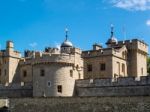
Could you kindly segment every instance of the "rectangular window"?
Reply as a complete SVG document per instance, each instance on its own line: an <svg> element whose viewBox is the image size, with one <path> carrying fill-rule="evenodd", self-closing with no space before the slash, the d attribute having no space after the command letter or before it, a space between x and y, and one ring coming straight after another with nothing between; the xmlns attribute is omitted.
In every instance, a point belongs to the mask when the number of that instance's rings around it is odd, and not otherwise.
<svg viewBox="0 0 150 112"><path fill-rule="evenodd" d="M143 76L143 68L141 68L141 73Z"/></svg>
<svg viewBox="0 0 150 112"><path fill-rule="evenodd" d="M40 71L40 76L43 76L41 77L45 76L45 71L46 70L42 69Z"/></svg>
<svg viewBox="0 0 150 112"><path fill-rule="evenodd" d="M87 71L90 72L92 71L92 64L88 64L87 67Z"/></svg>
<svg viewBox="0 0 150 112"><path fill-rule="evenodd" d="M60 93L62 93L62 85L58 85L57 87L57 91Z"/></svg>
<svg viewBox="0 0 150 112"><path fill-rule="evenodd" d="M103 64L100 64L100 69L101 71L105 71L106 67L105 63L101 63Z"/></svg>
<svg viewBox="0 0 150 112"><path fill-rule="evenodd" d="M7 72L5 68L4 73L5 77L6 76Z"/></svg>
<svg viewBox="0 0 150 112"><path fill-rule="evenodd" d="M73 70L70 70L70 77L73 77Z"/></svg>
<svg viewBox="0 0 150 112"><path fill-rule="evenodd" d="M27 77L27 71L25 69L23 72L23 77Z"/></svg>
<svg viewBox="0 0 150 112"><path fill-rule="evenodd" d="M5 65L6 63L6 59L5 58L3 62L4 62Z"/></svg>
<svg viewBox="0 0 150 112"><path fill-rule="evenodd" d="M122 71L124 74L125 70L125 64L122 64Z"/></svg>
<svg viewBox="0 0 150 112"><path fill-rule="evenodd" d="M0 77L1 75L1 68L0 70Z"/></svg>
<svg viewBox="0 0 150 112"><path fill-rule="evenodd" d="M120 62L117 62L118 69L117 67L118 71L117 75L121 76L120 75L120 71L121 67L120 66Z"/></svg>

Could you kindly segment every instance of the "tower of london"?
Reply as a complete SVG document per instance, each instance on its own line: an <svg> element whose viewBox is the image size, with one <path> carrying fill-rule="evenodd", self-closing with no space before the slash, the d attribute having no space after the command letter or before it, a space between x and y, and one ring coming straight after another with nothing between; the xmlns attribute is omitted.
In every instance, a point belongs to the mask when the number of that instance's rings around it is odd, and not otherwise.
<svg viewBox="0 0 150 112"><path fill-rule="evenodd" d="M24 97L28 96L37 97L65 96L71 97L77 95L86 96L90 95L87 91L93 92L89 89L95 88L97 83L102 88L106 86L111 86L115 83L110 83L116 81L114 86L118 86L122 84L123 83L118 82L118 85L117 85L117 81L124 80L123 84L130 86L135 83L138 78L139 82L142 78L143 81L147 80L149 82L143 83L146 85L150 82L149 78L147 79L147 65L148 45L143 41L137 39L118 41L114 34L114 29L115 28L111 27L111 34L109 38L106 42L107 47L103 47L102 45L95 43L92 50L82 51L78 48L76 48L68 38L68 30L66 30L65 40L61 43L60 49L56 48L47 47L42 51L37 51L25 50L23 57L20 52L14 50L14 44L11 40L6 42L6 49L0 51L0 91L0 96L15 97ZM135 84L136 85L143 85L142 81ZM95 93L95 97L96 96L101 94ZM85 92L82 94L82 90ZM86 88L88 90L83 90ZM91 94L94 96L94 93ZM130 79L130 83L128 82Z"/></svg>

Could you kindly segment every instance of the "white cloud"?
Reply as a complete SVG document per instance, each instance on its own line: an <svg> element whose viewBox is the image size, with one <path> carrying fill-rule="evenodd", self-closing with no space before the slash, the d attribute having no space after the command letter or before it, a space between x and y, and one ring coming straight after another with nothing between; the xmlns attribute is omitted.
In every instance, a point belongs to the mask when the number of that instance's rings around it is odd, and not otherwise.
<svg viewBox="0 0 150 112"><path fill-rule="evenodd" d="M147 26L150 26L150 20L147 20L146 23Z"/></svg>
<svg viewBox="0 0 150 112"><path fill-rule="evenodd" d="M135 11L141 11L150 10L150 0L111 0L111 2L109 3L113 4L114 7L121 8L126 10Z"/></svg>
<svg viewBox="0 0 150 112"><path fill-rule="evenodd" d="M33 48L35 48L37 45L37 43L35 42L31 43L28 45Z"/></svg>

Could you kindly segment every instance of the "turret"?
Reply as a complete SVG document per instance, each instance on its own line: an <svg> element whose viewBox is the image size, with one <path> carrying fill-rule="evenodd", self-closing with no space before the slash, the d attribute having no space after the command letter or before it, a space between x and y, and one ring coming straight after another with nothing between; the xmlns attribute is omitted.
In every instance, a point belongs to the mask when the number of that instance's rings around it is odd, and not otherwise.
<svg viewBox="0 0 150 112"><path fill-rule="evenodd" d="M0 69L1 69L2 75L1 80L2 84L8 85L13 82L18 82L19 80L20 79L16 76L18 76L16 71L18 70L18 64L21 58L21 54L17 51L14 50L14 45L12 41L7 41L6 44L6 50L4 51L2 59L4 63L2 65Z"/></svg>
<svg viewBox="0 0 150 112"><path fill-rule="evenodd" d="M68 29L65 29L66 37L65 41L61 44L61 53L67 53L67 54L71 53L71 49L73 48L73 44L68 40Z"/></svg>
<svg viewBox="0 0 150 112"><path fill-rule="evenodd" d="M114 27L115 26L111 25L111 35L109 39L108 39L106 43L107 47L112 47L118 43L118 42L114 35Z"/></svg>
<svg viewBox="0 0 150 112"><path fill-rule="evenodd" d="M14 53L14 43L11 41L7 41L6 43L6 47L7 55L10 55L13 51Z"/></svg>
<svg viewBox="0 0 150 112"><path fill-rule="evenodd" d="M93 45L93 50L98 50L102 49L102 45L96 43L94 44Z"/></svg>

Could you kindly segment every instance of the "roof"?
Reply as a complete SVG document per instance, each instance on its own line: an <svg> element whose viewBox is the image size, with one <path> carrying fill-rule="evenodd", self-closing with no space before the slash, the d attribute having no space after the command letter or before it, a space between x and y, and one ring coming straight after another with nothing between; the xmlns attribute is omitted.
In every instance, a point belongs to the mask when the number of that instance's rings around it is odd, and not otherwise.
<svg viewBox="0 0 150 112"><path fill-rule="evenodd" d="M61 45L61 47L73 47L73 45L69 40L65 40Z"/></svg>

